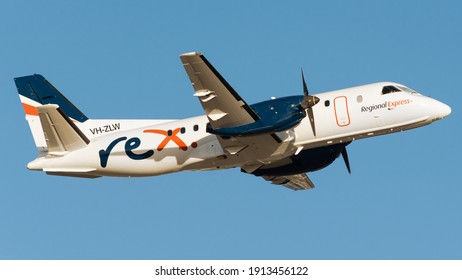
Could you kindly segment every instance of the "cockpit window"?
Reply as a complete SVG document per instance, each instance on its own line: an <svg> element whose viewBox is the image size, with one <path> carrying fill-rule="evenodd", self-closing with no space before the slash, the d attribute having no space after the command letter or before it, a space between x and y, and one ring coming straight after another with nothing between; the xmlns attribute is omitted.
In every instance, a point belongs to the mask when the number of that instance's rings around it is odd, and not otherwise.
<svg viewBox="0 0 462 280"><path fill-rule="evenodd" d="M401 92L401 90L396 87L392 85L388 85L390 86L384 86L382 90L382 94L387 94L395 92Z"/></svg>
<svg viewBox="0 0 462 280"><path fill-rule="evenodd" d="M402 86L398 86L398 88L405 92L410 93L415 93L417 92L409 88Z"/></svg>

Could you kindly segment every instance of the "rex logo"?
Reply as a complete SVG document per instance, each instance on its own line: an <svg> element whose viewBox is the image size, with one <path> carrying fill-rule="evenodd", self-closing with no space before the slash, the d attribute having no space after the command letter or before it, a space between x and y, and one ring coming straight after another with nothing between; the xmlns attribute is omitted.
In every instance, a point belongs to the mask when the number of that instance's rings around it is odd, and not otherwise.
<svg viewBox="0 0 462 280"><path fill-rule="evenodd" d="M188 150L186 145L177 135L180 131L182 129L178 128L177 129L171 130L165 131L167 130L154 129L150 129L142 131L145 133L154 133L166 136L164 140L158 145L157 149L158 151L162 151L169 142L172 141L177 144L180 149L184 151Z"/></svg>
<svg viewBox="0 0 462 280"><path fill-rule="evenodd" d="M114 140L109 144L107 148L99 151L100 163L101 167L106 168L108 160L111 152L117 144L123 141L126 141L124 147L125 152L128 157L133 160L139 160L146 159L154 155L154 150L148 150L143 153L135 153L133 150L137 149L141 144L141 140L137 137L129 138L125 137L120 137ZM181 130L181 128L177 128L173 130L148 129L143 131L145 133L153 133L158 134L166 136L160 143L157 148L158 151L162 151L170 141L174 142L181 150L186 151L188 148L184 141L177 135ZM197 143L192 141L191 146L193 148L197 148Z"/></svg>

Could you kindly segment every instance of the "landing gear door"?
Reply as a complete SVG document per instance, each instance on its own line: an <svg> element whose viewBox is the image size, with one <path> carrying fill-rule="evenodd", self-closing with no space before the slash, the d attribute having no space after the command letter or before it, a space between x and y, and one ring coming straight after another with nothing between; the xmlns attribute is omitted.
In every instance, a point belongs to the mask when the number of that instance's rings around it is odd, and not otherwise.
<svg viewBox="0 0 462 280"><path fill-rule="evenodd" d="M336 119L337 125L341 127L349 126L350 122L350 118L349 114L347 97L345 96L339 96L334 99L334 108Z"/></svg>

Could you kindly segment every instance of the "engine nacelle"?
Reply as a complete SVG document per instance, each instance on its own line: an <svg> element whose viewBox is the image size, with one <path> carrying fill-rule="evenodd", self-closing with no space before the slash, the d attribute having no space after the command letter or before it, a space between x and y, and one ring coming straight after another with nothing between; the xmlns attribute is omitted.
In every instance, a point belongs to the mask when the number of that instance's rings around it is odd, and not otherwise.
<svg viewBox="0 0 462 280"><path fill-rule="evenodd" d="M345 143L343 144L337 144L325 147L314 148L301 151L298 155L291 156L292 163L286 165L280 166L274 168L258 169L251 173L257 176L262 176L266 175L273 176L278 176L291 175L310 172L319 170L326 167L335 161L336 158L338 158L345 146L350 143Z"/></svg>
<svg viewBox="0 0 462 280"><path fill-rule="evenodd" d="M303 99L303 96L290 96L277 99L269 100L251 105L251 107L259 117L260 119L254 122L240 126L219 128L215 129L211 127L210 122L207 126L207 132L212 134L231 137L232 136L246 136L271 133L283 131L291 128L299 123L306 115L305 110L301 108L301 103Z"/></svg>

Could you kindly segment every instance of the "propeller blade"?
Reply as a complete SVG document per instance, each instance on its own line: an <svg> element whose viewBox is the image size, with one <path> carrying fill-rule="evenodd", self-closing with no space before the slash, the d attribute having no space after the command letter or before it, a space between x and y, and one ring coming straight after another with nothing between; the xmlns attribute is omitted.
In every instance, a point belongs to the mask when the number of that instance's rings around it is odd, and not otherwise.
<svg viewBox="0 0 462 280"><path fill-rule="evenodd" d="M301 69L302 78L303 84L303 88L304 94L307 98L309 95L309 94L305 79L303 69Z"/></svg>
<svg viewBox="0 0 462 280"><path fill-rule="evenodd" d="M308 110L307 111L308 116L314 136L316 137L316 133L314 116L312 107L317 104L320 100L318 97L312 96L309 93L306 83L304 75L303 69L301 69L302 78L303 86L304 97L301 103L301 107Z"/></svg>
<svg viewBox="0 0 462 280"><path fill-rule="evenodd" d="M313 132L313 134L316 138L316 133L315 126L313 110L310 106L307 110L309 120L310 120L311 127Z"/></svg>
<svg viewBox="0 0 462 280"><path fill-rule="evenodd" d="M320 100L318 97L310 95L307 87L304 75L303 69L301 70L303 86L304 97L301 103L302 108L305 109L310 108L317 104Z"/></svg>
<svg viewBox="0 0 462 280"><path fill-rule="evenodd" d="M351 174L351 170L349 161L347 152L346 147L347 146L344 146L341 152L343 158L346 166L349 173Z"/></svg>

